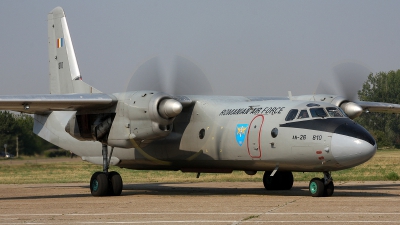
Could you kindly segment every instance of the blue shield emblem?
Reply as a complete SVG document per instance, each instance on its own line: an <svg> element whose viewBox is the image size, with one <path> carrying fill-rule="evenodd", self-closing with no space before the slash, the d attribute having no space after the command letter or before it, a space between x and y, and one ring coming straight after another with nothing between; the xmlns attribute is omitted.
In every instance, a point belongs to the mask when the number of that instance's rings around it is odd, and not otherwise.
<svg viewBox="0 0 400 225"><path fill-rule="evenodd" d="M236 129L236 140L239 146L242 146L244 142L248 129L248 124L237 124Z"/></svg>

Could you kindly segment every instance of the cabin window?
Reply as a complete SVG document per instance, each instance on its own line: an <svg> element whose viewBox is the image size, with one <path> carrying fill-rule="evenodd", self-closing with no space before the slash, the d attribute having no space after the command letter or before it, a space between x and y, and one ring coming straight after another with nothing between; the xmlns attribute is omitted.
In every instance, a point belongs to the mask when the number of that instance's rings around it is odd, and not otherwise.
<svg viewBox="0 0 400 225"><path fill-rule="evenodd" d="M312 117L321 117L323 118L328 116L323 108L311 108L310 111Z"/></svg>
<svg viewBox="0 0 400 225"><path fill-rule="evenodd" d="M285 121L290 121L296 118L296 116L298 112L298 111L297 109L293 109L289 111L287 117L286 115Z"/></svg>
<svg viewBox="0 0 400 225"><path fill-rule="evenodd" d="M297 118L298 119L300 119L309 118L309 114L308 114L307 110L301 110Z"/></svg>
<svg viewBox="0 0 400 225"><path fill-rule="evenodd" d="M326 108L328 112L331 117L344 117L342 113L338 108L334 107L328 107Z"/></svg>

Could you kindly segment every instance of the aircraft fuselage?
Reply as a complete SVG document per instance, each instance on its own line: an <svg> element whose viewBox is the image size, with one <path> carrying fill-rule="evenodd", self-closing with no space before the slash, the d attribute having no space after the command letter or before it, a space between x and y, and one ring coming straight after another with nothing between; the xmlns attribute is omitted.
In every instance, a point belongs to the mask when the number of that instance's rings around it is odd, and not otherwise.
<svg viewBox="0 0 400 225"><path fill-rule="evenodd" d="M188 107L175 119L172 132L169 136L161 140L154 141L142 147L131 150L135 152L135 160L122 160L119 166L134 169L158 169L177 170L197 172L228 172L232 170L259 171L271 171L277 167L281 170L290 171L333 171L349 168L360 164L368 160L376 153L376 142L366 130L344 115L336 117L330 116L326 109L337 109L338 113L342 113L337 107L326 103L318 103L308 107L309 102L304 101L274 100L256 102L239 100L240 97L223 97L189 96L196 101L195 107ZM324 110L327 116L317 115L312 116L310 110ZM302 110L306 110L309 118L298 118ZM287 118L291 110L298 110L293 119Z"/></svg>

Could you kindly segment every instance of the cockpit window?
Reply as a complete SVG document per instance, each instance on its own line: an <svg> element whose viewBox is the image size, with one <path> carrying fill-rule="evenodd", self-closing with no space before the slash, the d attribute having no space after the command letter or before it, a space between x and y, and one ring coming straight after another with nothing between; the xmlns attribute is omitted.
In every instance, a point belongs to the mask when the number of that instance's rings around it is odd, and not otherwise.
<svg viewBox="0 0 400 225"><path fill-rule="evenodd" d="M307 110L301 110L297 118L298 119L300 119L309 118L309 114L308 114Z"/></svg>
<svg viewBox="0 0 400 225"><path fill-rule="evenodd" d="M338 109L341 113L343 116L344 117L349 117L347 115L343 110L343 108L342 110L339 106Z"/></svg>
<svg viewBox="0 0 400 225"><path fill-rule="evenodd" d="M296 118L296 116L298 112L298 111L297 109L293 109L289 111L287 117L286 115L285 121L290 121Z"/></svg>
<svg viewBox="0 0 400 225"><path fill-rule="evenodd" d="M326 108L328 112L331 117L344 117L342 113L338 108L334 107L328 107Z"/></svg>
<svg viewBox="0 0 400 225"><path fill-rule="evenodd" d="M324 109L322 108L310 108L310 112L312 117L327 117L327 115Z"/></svg>

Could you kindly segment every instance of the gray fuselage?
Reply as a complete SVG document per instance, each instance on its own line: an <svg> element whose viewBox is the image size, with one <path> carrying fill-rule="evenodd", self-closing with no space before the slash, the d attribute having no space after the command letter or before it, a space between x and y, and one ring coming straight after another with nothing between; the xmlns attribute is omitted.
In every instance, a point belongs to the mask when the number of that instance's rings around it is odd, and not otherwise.
<svg viewBox="0 0 400 225"><path fill-rule="evenodd" d="M148 141L136 141L137 145L132 148L115 148L111 163L124 168L154 170L179 170L191 172L229 172L233 170L258 171L271 171L277 168L284 171L331 171L340 170L356 166L370 159L376 153L376 144L373 138L366 130L344 115L340 116L330 115L329 109L338 108L328 103L319 102L312 104L308 101L273 100L261 101L250 101L244 97L210 96L189 96L194 103L184 108L181 114L176 117L173 123L172 132L163 139ZM101 146L100 142L86 141L79 141L73 138L62 129L74 112L53 112L46 120L49 124L41 127L37 133L49 141L81 156L85 160L98 164L102 164ZM308 118L300 118L300 112L308 112ZM321 110L325 111L324 115L317 114ZM35 116L36 122L43 116ZM289 112L294 115L290 119Z"/></svg>

